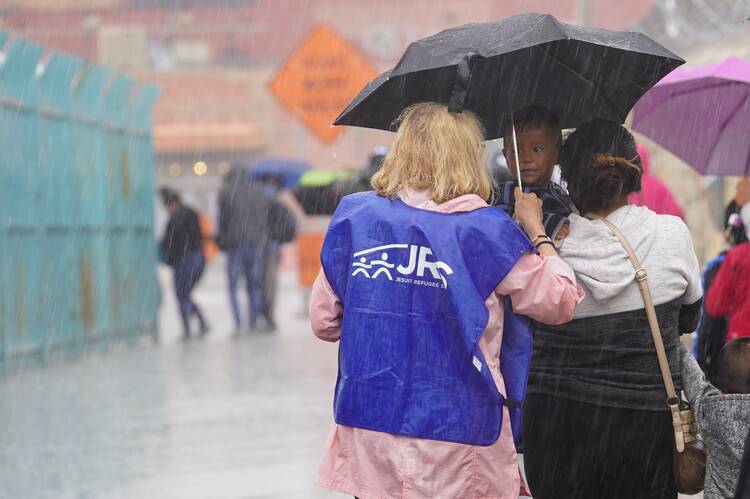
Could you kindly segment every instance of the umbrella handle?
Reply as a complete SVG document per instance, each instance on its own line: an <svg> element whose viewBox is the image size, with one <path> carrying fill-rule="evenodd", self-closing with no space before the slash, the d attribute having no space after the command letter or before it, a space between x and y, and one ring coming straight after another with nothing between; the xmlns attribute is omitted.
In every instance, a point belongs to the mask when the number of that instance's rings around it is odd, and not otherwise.
<svg viewBox="0 0 750 499"><path fill-rule="evenodd" d="M512 129L513 146L514 154L515 164L517 176L517 181L519 189L523 190L522 180L521 177L520 164L518 154L515 125L513 121L512 115L511 113Z"/></svg>

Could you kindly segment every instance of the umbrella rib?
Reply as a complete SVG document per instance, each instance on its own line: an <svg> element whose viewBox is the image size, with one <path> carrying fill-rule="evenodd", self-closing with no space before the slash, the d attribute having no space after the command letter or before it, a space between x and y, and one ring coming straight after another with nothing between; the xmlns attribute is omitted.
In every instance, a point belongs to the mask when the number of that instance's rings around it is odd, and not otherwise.
<svg viewBox="0 0 750 499"><path fill-rule="evenodd" d="M728 81L718 84L713 84L699 87L699 88L683 90L670 95L666 98L662 99L658 104L652 107L640 117L637 118L639 122L646 119L663 105L669 103L669 100L673 98L698 92L713 88L716 88L733 85L744 85L740 82L732 81ZM634 121L635 123L635 116Z"/></svg>
<svg viewBox="0 0 750 499"><path fill-rule="evenodd" d="M587 83L602 96L603 99L621 121L624 121L625 117L621 113L614 104L608 95L598 86L561 60L553 54L544 46L538 46L541 48L552 58L552 60L571 73Z"/></svg>

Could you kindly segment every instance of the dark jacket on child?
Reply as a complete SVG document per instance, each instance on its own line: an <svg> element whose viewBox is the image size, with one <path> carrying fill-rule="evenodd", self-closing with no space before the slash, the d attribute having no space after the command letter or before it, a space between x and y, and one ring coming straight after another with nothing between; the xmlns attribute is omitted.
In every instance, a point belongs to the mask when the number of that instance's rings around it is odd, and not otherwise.
<svg viewBox="0 0 750 499"><path fill-rule="evenodd" d="M564 189L554 182L550 182L549 187L545 188L533 186L524 186L524 192L534 193L542 201L543 219L546 234L554 240L557 233L563 226L569 223L568 217L574 208L570 197ZM500 184L497 188L494 204L509 215L513 217L515 204L514 191L517 183L513 181Z"/></svg>

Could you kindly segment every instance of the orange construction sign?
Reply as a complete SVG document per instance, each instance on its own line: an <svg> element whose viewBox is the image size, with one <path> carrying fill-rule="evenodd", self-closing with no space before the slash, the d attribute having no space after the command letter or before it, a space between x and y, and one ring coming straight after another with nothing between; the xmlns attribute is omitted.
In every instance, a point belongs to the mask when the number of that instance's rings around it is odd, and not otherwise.
<svg viewBox="0 0 750 499"><path fill-rule="evenodd" d="M333 121L365 84L376 76L376 72L365 59L334 30L326 25L318 25L292 54L269 84L269 89L286 108L306 125L310 131L327 144L332 142L342 133L342 127L332 127Z"/></svg>

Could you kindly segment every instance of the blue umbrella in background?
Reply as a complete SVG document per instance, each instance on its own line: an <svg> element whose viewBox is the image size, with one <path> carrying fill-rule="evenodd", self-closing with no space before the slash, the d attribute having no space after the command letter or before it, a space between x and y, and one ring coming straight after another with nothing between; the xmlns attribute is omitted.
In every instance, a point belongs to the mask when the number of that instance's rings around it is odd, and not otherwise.
<svg viewBox="0 0 750 499"><path fill-rule="evenodd" d="M307 171L311 169L311 165L304 161L286 158L281 158L269 157L257 161L251 164L249 168L253 178L260 180L267 177L276 177L282 179L285 188L289 189L295 187L298 183L301 176Z"/></svg>

